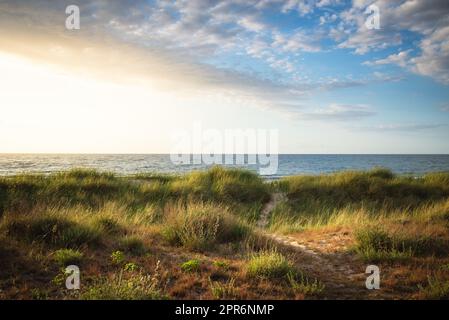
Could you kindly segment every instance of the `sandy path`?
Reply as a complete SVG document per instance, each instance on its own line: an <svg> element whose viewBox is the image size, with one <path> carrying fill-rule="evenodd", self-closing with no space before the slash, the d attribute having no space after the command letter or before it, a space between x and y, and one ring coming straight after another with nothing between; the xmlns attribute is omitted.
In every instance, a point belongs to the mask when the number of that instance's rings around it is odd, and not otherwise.
<svg viewBox="0 0 449 320"><path fill-rule="evenodd" d="M362 262L357 260L355 255L348 252L347 247L343 244L345 237L343 233L339 234L335 232L329 233L321 233L316 235L313 240L307 240L302 238L301 233L293 236L288 236L271 233L266 230L271 212L282 201L286 201L286 196L281 193L274 193L269 201L262 210L257 226L278 245L281 246L291 253L298 266L309 274L315 276L323 282L326 286L324 297L331 299L354 299L387 298L378 290L368 290L365 286L365 281L367 276L364 272L366 267Z"/></svg>

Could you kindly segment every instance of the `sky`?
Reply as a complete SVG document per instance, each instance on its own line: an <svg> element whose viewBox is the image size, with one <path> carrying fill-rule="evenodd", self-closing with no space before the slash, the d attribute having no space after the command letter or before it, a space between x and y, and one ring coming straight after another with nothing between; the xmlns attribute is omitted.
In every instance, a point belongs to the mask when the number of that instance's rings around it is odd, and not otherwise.
<svg viewBox="0 0 449 320"><path fill-rule="evenodd" d="M449 153L449 2L445 0L352 0L235 0L219 1L193 0L162 1L154 0L104 1L0 0L0 153L166 153L171 151L174 131L190 130L199 123L205 130L258 129L279 131L279 153ZM80 7L80 30L66 29L66 8L69 4ZM370 5L379 9L380 29L367 28L366 22L375 13Z"/></svg>

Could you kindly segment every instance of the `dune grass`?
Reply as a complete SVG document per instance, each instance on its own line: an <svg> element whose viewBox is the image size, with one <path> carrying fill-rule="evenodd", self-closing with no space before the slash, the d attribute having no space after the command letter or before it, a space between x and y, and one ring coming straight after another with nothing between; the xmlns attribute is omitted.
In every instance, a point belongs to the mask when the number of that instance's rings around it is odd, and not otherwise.
<svg viewBox="0 0 449 320"><path fill-rule="evenodd" d="M164 237L171 243L176 245L180 245L193 250L201 250L212 249L217 244L242 240L250 231L249 227L228 211L225 207L202 203L190 203L185 206L180 204L168 207L166 210L163 232Z"/></svg>
<svg viewBox="0 0 449 320"><path fill-rule="evenodd" d="M413 219L418 220L436 214L436 211L444 209L447 213L449 193L449 173L436 173L428 174L418 178L403 176L397 176L385 169L378 168L370 171L350 171L318 176L298 176L285 178L277 183L279 189L286 193L287 200L279 204L271 216L270 227L273 231L292 232L326 226L341 226L346 225L361 227L371 223L380 222L388 220Z"/></svg>
<svg viewBox="0 0 449 320"><path fill-rule="evenodd" d="M318 176L299 176L268 183L255 174L244 170L215 167L205 171L198 171L183 175L145 174L126 176L81 169L47 175L22 175L0 178L0 273L9 289L21 276L14 270L37 275L35 279L45 279L45 286L34 291L36 297L46 297L56 290L47 288L62 266L72 263L85 265L91 273L79 297L87 299L157 299L166 297L165 288L148 273L149 260L154 265L160 257L170 268L164 279L171 283L173 295L182 294L192 297L191 292L209 294L208 298L234 298L240 295L254 297L246 288L269 283L281 297L318 296L324 292L324 285L317 279L306 277L282 252L263 230L255 227L262 208L270 200L270 193L280 192L286 195L269 216L268 232L291 233L329 228L350 230L354 243L354 252L365 262L388 263L421 262L427 265L449 263L445 258L449 253L449 173L434 173L417 178L395 175L385 169L357 172L352 171ZM414 284L415 291L426 297L446 297L447 280L444 276L428 283L420 282L421 290ZM189 286L203 286L192 291ZM201 270L187 273L187 269ZM103 269L108 274L99 276Z"/></svg>
<svg viewBox="0 0 449 320"><path fill-rule="evenodd" d="M252 255L248 263L247 268L247 275L250 277L255 277L271 279L276 278L282 278L286 277L290 273L294 273L295 271L291 263L281 253L274 251L263 251Z"/></svg>

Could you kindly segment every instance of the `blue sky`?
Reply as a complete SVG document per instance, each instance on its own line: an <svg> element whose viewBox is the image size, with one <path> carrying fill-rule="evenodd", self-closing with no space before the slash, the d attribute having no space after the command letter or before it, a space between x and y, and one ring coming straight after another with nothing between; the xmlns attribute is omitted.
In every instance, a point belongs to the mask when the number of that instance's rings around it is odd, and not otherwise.
<svg viewBox="0 0 449 320"><path fill-rule="evenodd" d="M449 2L444 0L374 1L315 0L141 1L51 1L0 1L0 64L4 70L0 80L9 93L0 95L2 113L6 115L0 123L0 133L13 138L1 138L0 152L167 152L170 132L181 126L187 127L199 120L207 127L223 130L229 127L279 129L281 153L449 153ZM5 71L26 78L41 66L45 70L40 93L25 101L23 97L34 84L8 80ZM46 122L44 133L32 135L19 134L16 117L19 113L26 118L28 108L35 110L40 106L45 112L61 108L59 114L39 119L39 112L25 121L32 132L42 132L39 126ZM81 30L69 31L63 28L65 18L64 7L69 4L78 4L81 12ZM79 93L76 103L57 108L55 101L62 98L53 91L63 92L68 86L60 78L51 86L56 76L62 74ZM66 127L56 127L55 122L71 120L63 116L72 113L79 114L79 122L85 115L79 105L84 105L93 118L81 135L75 116ZM121 84L118 90L105 90L112 95L107 103L112 106L132 91L134 104L113 106L107 112L101 86ZM371 4L380 10L380 29L368 29L364 23L374 11L364 12ZM114 130L124 118L131 129L118 135ZM51 140L51 128L60 132L60 140ZM105 125L100 116L110 113L111 123ZM93 88L75 87L88 80ZM110 136L119 137L116 143L106 142ZM142 118L155 125L143 125ZM94 129L101 123L101 130Z"/></svg>

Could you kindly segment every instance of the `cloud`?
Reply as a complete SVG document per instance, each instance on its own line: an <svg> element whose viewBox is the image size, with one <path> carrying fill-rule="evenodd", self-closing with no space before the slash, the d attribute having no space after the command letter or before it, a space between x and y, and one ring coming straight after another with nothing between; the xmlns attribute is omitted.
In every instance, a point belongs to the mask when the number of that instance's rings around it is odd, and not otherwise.
<svg viewBox="0 0 449 320"><path fill-rule="evenodd" d="M312 112L308 112L302 113L299 117L306 120L330 120L345 121L363 118L372 116L377 114L367 106L363 105L355 105L335 104L331 104L325 109L320 109Z"/></svg>
<svg viewBox="0 0 449 320"><path fill-rule="evenodd" d="M445 0L412 0L400 1L378 0L373 2L369 0L358 0L353 2L352 7L340 14L341 23L338 28L333 29L334 39L340 40L339 48L353 49L356 54L365 54L371 51L378 51L390 47L395 47L403 44L404 32L412 32L421 38L418 43L419 52L413 57L409 55L411 51L407 50L396 53L378 61L371 62L371 66L390 63L396 64L418 74L431 77L444 84L449 84L449 2ZM376 5L380 11L381 30L370 30L366 28L365 23L366 16L363 11L371 4Z"/></svg>
<svg viewBox="0 0 449 320"><path fill-rule="evenodd" d="M386 58L372 61L368 61L362 64L370 66L378 65L395 64L402 67L406 67L409 62L409 52L412 50L405 50L407 51L402 51L396 54L392 54L387 57Z"/></svg>
<svg viewBox="0 0 449 320"><path fill-rule="evenodd" d="M428 130L434 129L447 126L447 124L435 123L423 123L419 124L413 123L406 124L382 124L373 126L357 127L359 129L368 131L385 132L412 132Z"/></svg>
<svg viewBox="0 0 449 320"><path fill-rule="evenodd" d="M308 14L313 13L316 8L320 8L330 6L334 6L339 4L342 2L339 0L286 0L282 7L282 12L297 11L302 17Z"/></svg>
<svg viewBox="0 0 449 320"><path fill-rule="evenodd" d="M441 110L445 112L449 112L449 103L444 105L441 107Z"/></svg>

